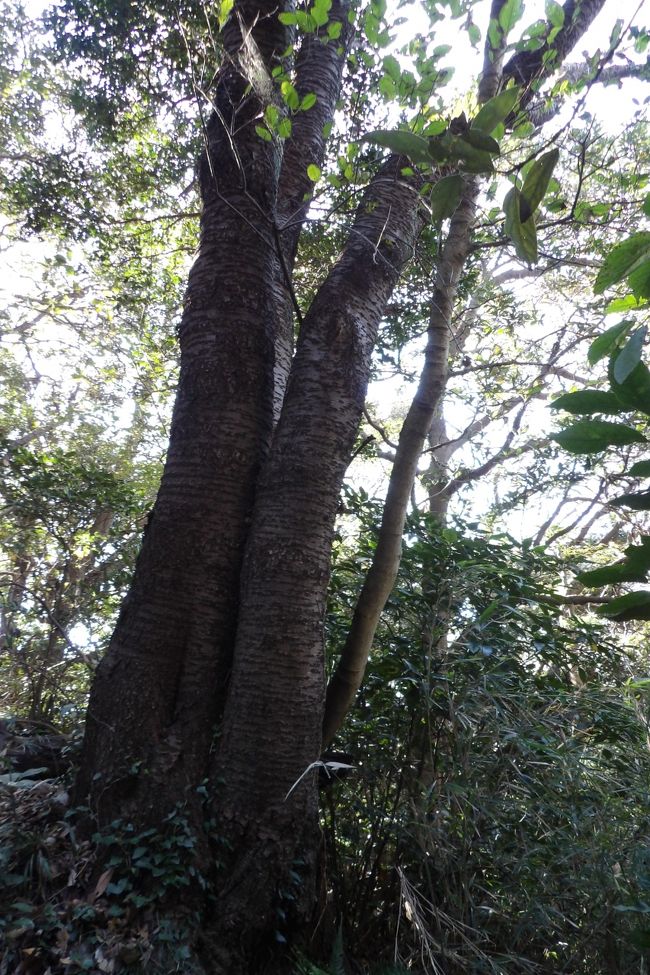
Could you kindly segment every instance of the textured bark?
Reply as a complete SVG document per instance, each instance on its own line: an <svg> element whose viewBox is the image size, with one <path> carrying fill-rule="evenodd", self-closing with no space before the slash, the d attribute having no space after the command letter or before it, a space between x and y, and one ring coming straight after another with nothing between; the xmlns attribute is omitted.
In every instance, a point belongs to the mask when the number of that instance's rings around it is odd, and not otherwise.
<svg viewBox="0 0 650 975"><path fill-rule="evenodd" d="M564 25L551 43L545 43L537 51L520 51L513 55L503 67L502 85L511 79L523 87L521 107L525 107L534 95L533 82L549 76L556 71L587 30L604 5L606 0L566 0L563 6L564 16Z"/></svg>
<svg viewBox="0 0 650 975"><path fill-rule="evenodd" d="M141 818L147 805L155 817L204 777L213 730L222 706L235 629L240 567L259 467L268 449L272 432L274 319L272 217L280 166L279 146L261 141L253 128L264 102L264 69L286 45L286 31L274 17L253 28L243 44L238 17L223 32L227 58L216 88L217 109L208 122L205 149L199 172L203 203L200 250L190 275L180 332L181 366L165 472L132 582L107 654L98 669L91 696L78 793L90 796L91 807L103 820L136 807ZM258 15L276 13L273 3L240 4L241 23L254 24Z"/></svg>
<svg viewBox="0 0 650 975"><path fill-rule="evenodd" d="M489 24L495 23L495 36L492 41L488 33L485 48L483 70L479 82L478 94L479 102L485 102L496 94L501 80L504 56L507 43L507 35L501 28L499 22L499 15L508 0L492 0Z"/></svg>
<svg viewBox="0 0 650 975"><path fill-rule="evenodd" d="M424 219L416 177L402 175L406 160L392 156L369 184L341 256L322 285L304 319L289 373L292 328L289 281L307 205L306 165L323 159L323 124L331 118L338 94L345 50L308 36L297 62L299 92L318 94L314 108L295 117L293 139L262 141L254 131L274 91L269 72L288 41L270 0L240 0L223 34L226 54L216 88L217 109L208 122L200 176L203 204L200 251L190 277L180 334L181 373L164 476L128 597L93 687L78 791L104 822L119 815L158 822L175 803L190 800L196 827L201 828L196 789L208 773L216 790L214 814L227 861L216 883L209 969L234 975L259 969L256 952L266 950L283 910L291 922L306 920L312 904L317 850L316 781L308 766L320 756L324 700L323 629L333 530L340 488L359 424L378 326L398 277L410 258ZM458 280L469 248L477 181L471 177L451 226L438 272L423 380L402 432L378 551L383 561L366 583L344 657L327 699L327 738L331 736L353 699L381 607L391 587L399 557L404 515L417 463L446 374L449 327ZM216 723L222 724L213 764L209 756ZM345 2L341 0L332 16L344 18Z"/></svg>
<svg viewBox="0 0 650 975"><path fill-rule="evenodd" d="M275 417L279 418L294 351L294 301L292 293L293 270L300 236L313 194L313 183L306 172L310 163L322 168L327 143L326 128L332 121L341 86L342 73L353 32L348 16L350 5L346 0L335 0L329 13L330 21L342 23L341 36L335 41L327 40L326 28L322 28L304 37L296 61L295 87L301 100L308 94L316 94L316 105L293 118L291 138L286 142L280 178L276 211L277 257L276 271L278 319L275 368Z"/></svg>
<svg viewBox="0 0 650 975"><path fill-rule="evenodd" d="M241 607L230 690L218 760L220 821L232 845L235 862L225 888L219 914L229 931L237 932L244 917L257 917L262 931L271 911L269 886L259 882L260 863L280 863L284 871L301 850L304 904L312 903L313 865L303 851L315 848L303 840L316 832L316 777L309 772L287 799L287 793L321 752L321 729L324 689L323 629L333 530L340 488L355 438L366 393L372 351L383 310L405 263L410 259L421 224L417 185L399 174L404 161L393 156L373 181L364 196L343 254L319 290L301 330L294 364L271 453L260 478L253 521L242 573Z"/></svg>

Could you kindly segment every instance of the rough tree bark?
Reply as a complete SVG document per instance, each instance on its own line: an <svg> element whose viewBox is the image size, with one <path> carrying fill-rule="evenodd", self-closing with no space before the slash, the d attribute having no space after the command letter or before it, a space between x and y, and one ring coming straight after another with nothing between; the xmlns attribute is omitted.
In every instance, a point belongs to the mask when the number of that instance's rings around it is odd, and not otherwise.
<svg viewBox="0 0 650 975"><path fill-rule="evenodd" d="M291 39L271 0L238 0L223 33L223 63L218 74L199 172L202 203L200 251L190 275L180 333L181 371L164 476L128 596L93 686L77 792L102 824L118 816L150 823L183 802L197 834L203 829L196 787L208 777L216 787L212 813L230 852L217 879L210 968L233 974L256 971L277 926L279 891L294 875L293 923L307 920L313 904L318 844L315 775L302 775L321 753L324 706L323 627L334 521L340 488L359 424L378 327L394 287L411 256L424 220L417 175L403 173L408 160L391 155L367 186L341 254L301 320L296 355L292 355L295 303L290 279L311 189L306 166L322 162L325 150L324 126L334 117L349 36L346 0L335 2L330 15L344 24L340 39L328 42L326 33L307 35L294 67L297 92L317 94L314 107L296 116L291 139L262 141L254 129L275 94L271 74ZM467 176L464 196L451 224L438 272L431 318L431 345L420 386L402 433L378 556L388 555L364 589L346 653L328 698L325 738L330 739L351 704L399 558L403 520L420 452L441 394L456 289L469 248L478 180ZM515 56L481 91L488 98L503 78L517 78L527 89L544 68ZM559 39L575 43L581 33L575 26L605 0L566 1L567 26ZM199 854L209 870L209 846L203 841Z"/></svg>

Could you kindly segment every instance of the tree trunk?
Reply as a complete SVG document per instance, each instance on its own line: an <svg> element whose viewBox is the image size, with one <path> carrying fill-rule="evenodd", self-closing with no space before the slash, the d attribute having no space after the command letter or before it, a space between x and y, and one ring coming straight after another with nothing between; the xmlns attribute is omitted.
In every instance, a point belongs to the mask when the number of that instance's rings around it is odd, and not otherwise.
<svg viewBox="0 0 650 975"><path fill-rule="evenodd" d="M103 825L119 816L140 823L160 823L164 815L182 803L199 838L198 857L205 872L212 867L197 789L210 778L213 819L224 864L215 879L212 921L206 928L208 969L231 974L259 971L274 941L308 920L314 903L318 850L316 778L310 766L320 757L325 696L323 630L333 530L340 488L358 430L378 327L398 278L412 255L425 218L420 202L421 181L403 157L390 156L367 186L343 250L303 317L292 292L292 271L311 186L307 166L323 163L325 128L335 112L349 32L346 2L333 3L330 17L344 24L339 39L327 41L327 32L308 34L295 63L295 86L300 95L316 93L315 105L295 115L292 139L262 138L256 132L271 102L283 110L271 77L291 39L271 0L240 0L223 33L224 56L215 87L216 107L207 124L199 175L203 204L199 254L190 275L180 334L181 370L163 479L127 599L93 685L77 793ZM421 384L402 431L378 549L385 559L365 585L339 674L328 695L326 738L340 725L359 685L376 624L398 565L404 514L419 456L447 375L449 328L458 282L470 247L478 180L466 176L464 196L454 216L437 273L428 351ZM301 327L293 356L293 314ZM525 71L514 56L504 72Z"/></svg>

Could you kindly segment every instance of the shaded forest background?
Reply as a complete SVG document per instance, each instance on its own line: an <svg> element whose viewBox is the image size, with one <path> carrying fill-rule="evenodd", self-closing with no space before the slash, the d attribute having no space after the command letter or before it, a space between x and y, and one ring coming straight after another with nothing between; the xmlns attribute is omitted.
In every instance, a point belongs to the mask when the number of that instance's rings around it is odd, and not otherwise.
<svg viewBox="0 0 650 975"><path fill-rule="evenodd" d="M645 492L650 376L643 362L648 288L650 164L644 106L649 35L632 9L600 29L547 83L527 90L525 112L503 123L494 170L484 170L473 238L441 355L443 398L435 413L408 506L397 580L380 620L361 691L320 770L320 900L308 933L295 937L288 920L302 880L300 862L278 888L274 937L284 961L257 960L251 971L486 973L623 973L648 971L650 872L647 591L640 588L650 567ZM176 335L188 274L198 243L197 160L205 141L214 78L232 5L65 2L42 15L1 7L0 195L3 264L0 530L1 614L0 929L4 941L0 972L194 971L186 930L198 924L191 898L211 883L197 867L194 836L181 804L155 829L117 818L89 833L78 828L73 786L90 683L113 630L158 491L178 374ZM340 98L321 165L307 168L312 191L290 290L297 331L323 275L336 261L363 193L388 148L404 154L411 174L422 164L397 130L435 139L451 120L477 116L476 82L493 19L484 3L426 4L415 29L396 22L411 11L374 1L355 9ZM455 201L425 185L422 195L429 216L381 320L364 417L338 504L325 628L327 668L331 675L348 637L360 589L376 554L385 493L422 355L435 278ZM517 55L562 30L565 9L550 0L543 12L508 0L497 23ZM556 147L560 155L537 206L537 254L517 232L502 201ZM316 104L281 74L279 107L271 101L257 121L258 140L280 144ZM324 29L333 43L343 30L328 1L287 13L305 36ZM205 782L205 825L215 862L227 854ZM472 75L459 68L474 55Z"/></svg>

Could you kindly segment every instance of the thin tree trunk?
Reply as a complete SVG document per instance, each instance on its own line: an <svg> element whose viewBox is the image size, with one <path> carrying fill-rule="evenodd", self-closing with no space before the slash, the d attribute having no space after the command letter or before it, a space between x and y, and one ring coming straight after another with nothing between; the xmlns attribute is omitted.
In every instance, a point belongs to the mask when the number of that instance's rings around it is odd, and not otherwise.
<svg viewBox="0 0 650 975"><path fill-rule="evenodd" d="M479 181L473 177L467 180L462 199L453 217L437 274L429 326L425 362L416 394L404 420L392 469L375 554L359 597L348 636L335 671L328 685L323 732L324 744L329 744L344 720L362 680L380 614L393 587L400 561L404 524L411 490L424 444L438 403L444 392L448 371L449 344L451 320L458 282L469 250Z"/></svg>

